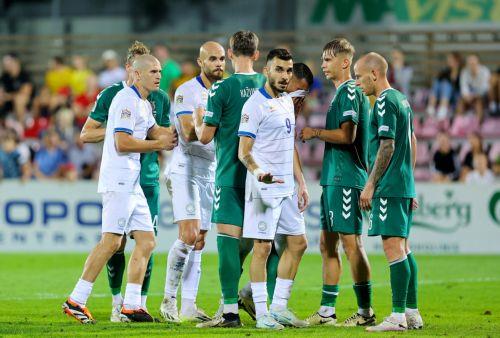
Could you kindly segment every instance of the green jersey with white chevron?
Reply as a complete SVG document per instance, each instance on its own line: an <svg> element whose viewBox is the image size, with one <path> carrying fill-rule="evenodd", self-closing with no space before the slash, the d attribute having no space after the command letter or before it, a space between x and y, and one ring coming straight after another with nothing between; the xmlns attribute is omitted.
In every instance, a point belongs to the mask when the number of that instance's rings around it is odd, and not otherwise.
<svg viewBox="0 0 500 338"><path fill-rule="evenodd" d="M239 138L237 134L242 116L241 111L243 106L249 97L258 89L263 86L265 82L265 78L262 74L256 73L236 73L228 78L213 84L209 93L207 108L204 118L204 121L207 125L216 126L217 130L214 138L215 142L217 164L215 181L215 185L219 186L239 188L244 188L247 168L238 160L238 154Z"/></svg>
<svg viewBox="0 0 500 338"><path fill-rule="evenodd" d="M357 125L356 137L354 143L349 145L344 145L325 142L325 146L322 171L320 184L323 186L332 185L351 187L359 189L363 189L367 179L368 143L368 134L369 116L370 108L369 101L359 88L355 86L355 81L351 79L342 83L338 88L335 96L331 103L327 113L326 126L327 130L339 129L344 122L350 121Z"/></svg>
<svg viewBox="0 0 500 338"><path fill-rule="evenodd" d="M95 104L90 114L91 118L101 123L105 123L108 118L109 108L113 99L118 92L126 86L125 80L105 88L98 96ZM149 153L142 153L140 161L141 162L140 181L140 186L154 186L159 184L159 173L160 169L158 161L158 156L157 152L151 152ZM158 125L165 127L170 127L170 101L167 94L162 90L151 92L151 94L147 98L152 107L153 115Z"/></svg>
<svg viewBox="0 0 500 338"><path fill-rule="evenodd" d="M413 131L413 112L407 99L402 93L397 90L392 88L388 88L382 92L375 102L372 113L370 127L370 137L369 156L370 170L372 169L375 161L380 144L381 139L394 139L395 145L394 153L388 167L376 186L374 197L392 197L411 198L415 197L415 189L413 172L411 140Z"/></svg>

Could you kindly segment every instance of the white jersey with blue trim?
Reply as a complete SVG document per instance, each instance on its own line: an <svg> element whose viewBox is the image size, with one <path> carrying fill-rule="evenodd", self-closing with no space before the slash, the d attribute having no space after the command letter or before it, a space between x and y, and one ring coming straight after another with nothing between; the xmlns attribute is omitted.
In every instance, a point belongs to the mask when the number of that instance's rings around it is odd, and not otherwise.
<svg viewBox="0 0 500 338"><path fill-rule="evenodd" d="M190 176L194 176L209 180L214 182L216 165L215 158L215 149L213 140L207 146L198 141L187 142L180 136L178 145L174 150L169 166L166 170L166 176L170 172ZM197 76L179 86L175 92L173 108L173 119L176 129L180 131L180 122L179 117L183 115L192 115L196 108L201 108L206 109L209 89L206 88L200 76Z"/></svg>
<svg viewBox="0 0 500 338"><path fill-rule="evenodd" d="M111 103L109 110L99 176L98 189L98 193L113 192L140 192L139 178L141 166L140 161L140 153L119 153L116 149L114 134L117 132L125 132L140 140L145 140L148 132L156 123L152 113L152 109L151 105L147 99L142 99L136 87L125 87L116 94Z"/></svg>
<svg viewBox="0 0 500 338"><path fill-rule="evenodd" d="M247 172L246 185L246 197L251 195L255 198L264 197L279 197L292 196L294 191L294 184L293 166L294 152L295 118L293 100L288 94L273 99L262 87L252 95L243 106L238 135L254 138L254 144L251 152L254 159L261 169L279 179L285 180L283 184L265 184L257 181L257 177Z"/></svg>

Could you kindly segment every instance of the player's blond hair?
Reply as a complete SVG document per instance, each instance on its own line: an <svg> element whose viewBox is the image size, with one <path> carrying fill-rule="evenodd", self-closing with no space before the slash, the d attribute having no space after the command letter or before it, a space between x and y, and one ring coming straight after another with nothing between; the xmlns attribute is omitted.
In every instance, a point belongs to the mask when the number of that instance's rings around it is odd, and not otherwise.
<svg viewBox="0 0 500 338"><path fill-rule="evenodd" d="M339 54L344 54L348 56L351 60L355 53L355 49L353 46L347 39L343 38L337 38L329 42L324 46L323 51L324 52L330 53L331 55L336 56Z"/></svg>
<svg viewBox="0 0 500 338"><path fill-rule="evenodd" d="M134 58L139 55L146 55L150 54L150 51L148 47L141 42L136 40L129 48L127 54L126 61L127 65L132 63Z"/></svg>

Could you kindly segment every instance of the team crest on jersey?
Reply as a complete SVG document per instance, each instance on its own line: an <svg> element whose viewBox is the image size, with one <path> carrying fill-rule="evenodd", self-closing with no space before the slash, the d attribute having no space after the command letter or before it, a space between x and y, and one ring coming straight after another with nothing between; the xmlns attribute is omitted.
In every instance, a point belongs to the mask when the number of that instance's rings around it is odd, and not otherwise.
<svg viewBox="0 0 500 338"><path fill-rule="evenodd" d="M130 119L131 117L131 111L126 108L124 108L123 110L122 108L121 115L121 119Z"/></svg>
<svg viewBox="0 0 500 338"><path fill-rule="evenodd" d="M152 109L152 113L155 118L156 118L157 113L156 108L156 103L153 101L149 101L151 105Z"/></svg>
<svg viewBox="0 0 500 338"><path fill-rule="evenodd" d="M175 99L176 103L179 104L183 103L183 95L177 95Z"/></svg>
<svg viewBox="0 0 500 338"><path fill-rule="evenodd" d="M264 232L267 230L267 224L264 222L262 221L258 223L258 227L259 231Z"/></svg>
<svg viewBox="0 0 500 338"><path fill-rule="evenodd" d="M243 123L247 123L249 120L249 115L245 113L243 113L241 117L241 121L239 122Z"/></svg>

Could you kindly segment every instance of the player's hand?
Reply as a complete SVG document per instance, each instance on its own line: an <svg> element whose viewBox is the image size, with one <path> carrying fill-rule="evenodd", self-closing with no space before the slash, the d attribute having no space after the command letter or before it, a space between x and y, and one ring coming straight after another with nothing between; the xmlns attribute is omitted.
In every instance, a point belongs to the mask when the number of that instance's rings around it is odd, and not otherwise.
<svg viewBox="0 0 500 338"><path fill-rule="evenodd" d="M313 129L309 127L306 127L302 129L300 133L299 138L304 142L311 139L315 137L315 134L314 129Z"/></svg>
<svg viewBox="0 0 500 338"><path fill-rule="evenodd" d="M361 193L360 198L359 205L362 210L370 210L371 208L371 204L374 192L374 188L372 184L368 183L367 183L365 187Z"/></svg>
<svg viewBox="0 0 500 338"><path fill-rule="evenodd" d="M263 183L268 184L278 183L280 184L284 183L284 180L274 178L272 174L270 173L264 173L257 176L258 181Z"/></svg>
<svg viewBox="0 0 500 338"><path fill-rule="evenodd" d="M308 207L309 203L309 194L307 190L307 188L305 184L301 185L299 185L298 190L298 207L300 212L302 212Z"/></svg>
<svg viewBox="0 0 500 338"><path fill-rule="evenodd" d="M178 143L178 135L176 130L173 126L169 128L165 128L165 132L160 135L158 139L160 143L161 148L165 150L172 150Z"/></svg>
<svg viewBox="0 0 500 338"><path fill-rule="evenodd" d="M195 125L199 125L202 124L203 117L205 113L205 110L203 106L200 106L195 108L193 116L193 120Z"/></svg>
<svg viewBox="0 0 500 338"><path fill-rule="evenodd" d="M417 198L412 198L411 205L411 210L415 211L416 210L417 210L419 206L419 202L418 202Z"/></svg>
<svg viewBox="0 0 500 338"><path fill-rule="evenodd" d="M297 116L302 110L304 103L305 97L294 97L293 99L295 116Z"/></svg>

